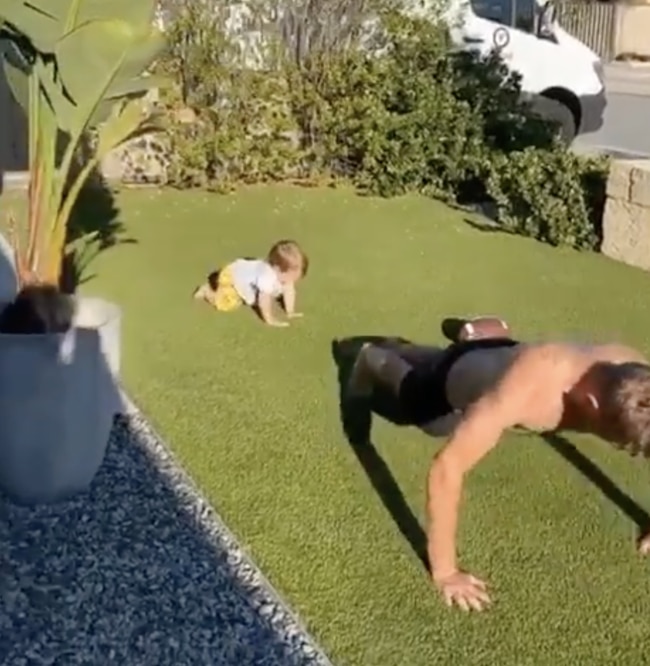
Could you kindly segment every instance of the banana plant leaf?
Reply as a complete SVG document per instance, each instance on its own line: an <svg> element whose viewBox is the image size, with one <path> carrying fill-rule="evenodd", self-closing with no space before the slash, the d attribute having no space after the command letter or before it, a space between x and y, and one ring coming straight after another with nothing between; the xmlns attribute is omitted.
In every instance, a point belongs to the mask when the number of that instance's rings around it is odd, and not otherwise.
<svg viewBox="0 0 650 666"><path fill-rule="evenodd" d="M48 3L43 2L41 7L36 8L24 0L0 0L0 19L7 25L10 30L26 36L36 49L44 53L52 53L61 33L58 20ZM55 0L52 4L57 4Z"/></svg>
<svg viewBox="0 0 650 666"><path fill-rule="evenodd" d="M152 25L158 3L154 0L20 0L20 4L29 5L35 12L47 14L55 18L59 26L59 38L66 32L66 22L68 30L76 27L91 20L110 19L115 18L124 20L133 26L140 28ZM5 1L0 0L0 9Z"/></svg>
<svg viewBox="0 0 650 666"><path fill-rule="evenodd" d="M122 95L137 96L160 84L162 80L156 77L136 76L150 65L164 44L159 39L158 31L148 27L146 36L122 20L111 19L93 21L83 24L63 37L57 45L55 55L66 92L73 102L72 108L62 109L56 114L65 125L61 128L75 135L89 124L95 124L105 117L104 102ZM125 73L129 78L120 78Z"/></svg>
<svg viewBox="0 0 650 666"><path fill-rule="evenodd" d="M27 37L35 49L45 54L53 53L56 45L60 38L71 29L91 20L117 18L122 19L139 28L153 25L157 3L153 0L0 0L0 21L5 22L9 30L19 33Z"/></svg>
<svg viewBox="0 0 650 666"><path fill-rule="evenodd" d="M163 81L151 80L142 73L147 71L164 50L166 43L163 33L152 25L142 29L135 29L124 21L121 26L129 26L129 36L112 35L111 31L119 30L112 19L86 22L61 39L55 51L60 76L67 93L71 99L78 103L81 96L88 91L88 83L91 72L107 71L107 56L102 54L102 49L109 49L109 42L113 42L120 52L119 60L111 55L111 80L107 88L103 92L103 98L112 99L147 91ZM84 62L80 62L79 55L93 43L91 39L103 39L105 43L96 42L94 50L90 52ZM123 46L119 46L118 42L123 39Z"/></svg>
<svg viewBox="0 0 650 666"><path fill-rule="evenodd" d="M2 60L5 77L11 92L16 102L27 112L29 101L28 75L29 67L22 54L12 41L5 40L0 40L0 57Z"/></svg>

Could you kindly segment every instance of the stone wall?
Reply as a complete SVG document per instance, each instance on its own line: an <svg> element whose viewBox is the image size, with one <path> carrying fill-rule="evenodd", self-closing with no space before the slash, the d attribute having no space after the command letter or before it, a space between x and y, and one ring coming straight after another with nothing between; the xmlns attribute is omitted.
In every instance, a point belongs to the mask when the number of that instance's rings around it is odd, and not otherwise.
<svg viewBox="0 0 650 666"><path fill-rule="evenodd" d="M169 162L169 152L167 136L162 132L156 132L141 135L124 144L110 153L100 164L100 172L105 180L130 185L166 185ZM147 113L154 113L157 109L160 102L158 89L152 89L144 99L144 108Z"/></svg>
<svg viewBox="0 0 650 666"><path fill-rule="evenodd" d="M603 236L602 253L612 258L646 270L650 270L650 160L614 160L607 183L607 197L603 221Z"/></svg>
<svg viewBox="0 0 650 666"><path fill-rule="evenodd" d="M625 54L637 57L650 57L650 0L630 0L617 3L618 22L615 43L615 57Z"/></svg>
<svg viewBox="0 0 650 666"><path fill-rule="evenodd" d="M169 165L169 154L167 138L164 133L155 133L143 135L131 140L109 154L103 161L100 168L101 174L107 181L120 183L128 185L164 185L168 181L167 173Z"/></svg>

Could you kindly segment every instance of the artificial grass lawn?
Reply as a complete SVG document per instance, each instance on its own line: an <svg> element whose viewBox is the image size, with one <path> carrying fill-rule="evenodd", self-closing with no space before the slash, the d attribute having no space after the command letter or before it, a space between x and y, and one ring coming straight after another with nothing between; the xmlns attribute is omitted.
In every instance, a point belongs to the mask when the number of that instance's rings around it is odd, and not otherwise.
<svg viewBox="0 0 650 666"><path fill-rule="evenodd" d="M527 239L479 231L463 222L464 214L425 198L408 197L389 201L357 197L350 191L269 187L247 189L233 196L129 190L118 197L128 234L139 242L107 249L90 267L99 275L83 288L115 300L124 307L124 376L128 387L214 505L336 663L364 666L457 664L640 664L648 661L650 565L635 554L635 523L580 473L538 437L511 434L468 479L460 537L461 564L491 582L496 602L491 612L472 616L446 610L429 583L416 555L388 513L342 433L339 418L337 374L329 349L333 338L362 334L399 335L426 342L439 342L438 324L442 315L479 312L504 314L521 336L626 341L650 352L650 276L599 256L549 248ZM234 257L264 253L273 240L283 237L299 238L312 257L312 269L298 296L306 317L286 329L266 329L247 311L220 316L190 299L193 288L209 270ZM425 474L432 455L441 444L414 429L400 428L375 418L372 437L413 512L423 520ZM633 499L650 509L649 466L588 437L570 439Z"/></svg>

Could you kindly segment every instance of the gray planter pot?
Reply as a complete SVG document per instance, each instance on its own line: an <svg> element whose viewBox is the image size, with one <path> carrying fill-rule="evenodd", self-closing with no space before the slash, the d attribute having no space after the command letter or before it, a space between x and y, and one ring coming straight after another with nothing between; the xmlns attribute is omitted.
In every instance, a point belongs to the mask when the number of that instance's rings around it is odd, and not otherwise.
<svg viewBox="0 0 650 666"><path fill-rule="evenodd" d="M88 488L103 461L114 415L120 408L119 376L121 312L118 307L101 299L79 298L77 302L78 311L74 329L64 335L0 335L0 488L15 501L26 504L58 501Z"/></svg>

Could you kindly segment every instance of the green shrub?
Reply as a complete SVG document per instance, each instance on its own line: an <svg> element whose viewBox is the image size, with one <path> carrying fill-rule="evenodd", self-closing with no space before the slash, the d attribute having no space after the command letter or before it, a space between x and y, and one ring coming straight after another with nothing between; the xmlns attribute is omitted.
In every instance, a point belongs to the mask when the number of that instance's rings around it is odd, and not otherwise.
<svg viewBox="0 0 650 666"><path fill-rule="evenodd" d="M169 180L171 185L179 187L204 187L211 190L228 191L240 183L251 183L285 179L299 175L301 164L301 153L296 137L297 130L288 106L284 79L265 73L246 70L224 82L222 103L206 108L199 107L194 111L195 119L188 123L172 122L168 125L171 149ZM250 94L253 89L257 95Z"/></svg>
<svg viewBox="0 0 650 666"><path fill-rule="evenodd" d="M248 21L262 38L254 49L241 38L242 33L226 33L229 5L210 0L200 3L183 0L170 34L171 52L163 66L179 83L174 97L168 99L172 155L169 181L176 186L229 190L243 182L332 177L350 181L365 192L385 196L414 192L465 203L494 199L504 228L556 245L565 243L578 248L598 247L606 166L574 155L554 141L554 126L535 115L521 97L520 78L509 71L496 54L483 58L475 53L450 51L446 29L436 22L392 12L385 0L322 0L310 4L309 14L288 3L281 14L270 12L263 1L255 3ZM189 107L195 112L193 122L177 122L178 112ZM373 15L377 26L371 40L363 25Z"/></svg>
<svg viewBox="0 0 650 666"><path fill-rule="evenodd" d="M360 128L354 102L348 102L347 107L353 113L343 114L344 106L337 109L338 123L333 133L339 146L344 145L348 154L354 149L357 155L353 179L363 189L386 197L413 191L448 199L454 197L461 184L479 172L485 156L480 130L470 105L454 95L454 84L445 36L438 26L424 20L394 19L390 22L391 48L387 55L376 63L371 61L363 98L369 107L372 99L373 114L368 116ZM345 70L341 78L354 81Z"/></svg>
<svg viewBox="0 0 650 666"><path fill-rule="evenodd" d="M384 16L388 46L381 57L357 51L330 56L326 63L312 62L293 76L293 103L316 163L335 174L349 178L366 192L388 196L414 191L448 199L453 198L462 185L473 178L485 168L486 157L479 123L470 104L455 95L453 71L445 32L432 22L393 15Z"/></svg>
<svg viewBox="0 0 650 666"><path fill-rule="evenodd" d="M239 183L261 182L294 177L300 173L302 156L297 139L297 127L291 110L287 77L279 70L263 70L245 66L252 53L244 46L234 42L225 32L228 4L188 2L180 3L169 36L171 47L168 58L160 65L164 71L175 75L177 86L164 100L169 111L167 128L170 138L169 184L178 187L200 187L227 192ZM182 123L178 119L189 109L194 119Z"/></svg>
<svg viewBox="0 0 650 666"><path fill-rule="evenodd" d="M552 147L555 129L553 124L540 118L533 113L529 104L523 101L521 94L521 76L517 73L511 72L495 52L483 57L475 51L453 52L450 58L455 97L468 103L473 110L482 130L483 141L487 149L508 152L515 150L522 150L527 147L548 148Z"/></svg>
<svg viewBox="0 0 650 666"><path fill-rule="evenodd" d="M552 245L567 245L579 249L598 249L602 238L601 226L605 184L608 165L607 160L581 157L560 145L549 149L527 148L521 151L493 156L487 190L497 205L499 222L510 231L535 238Z"/></svg>

